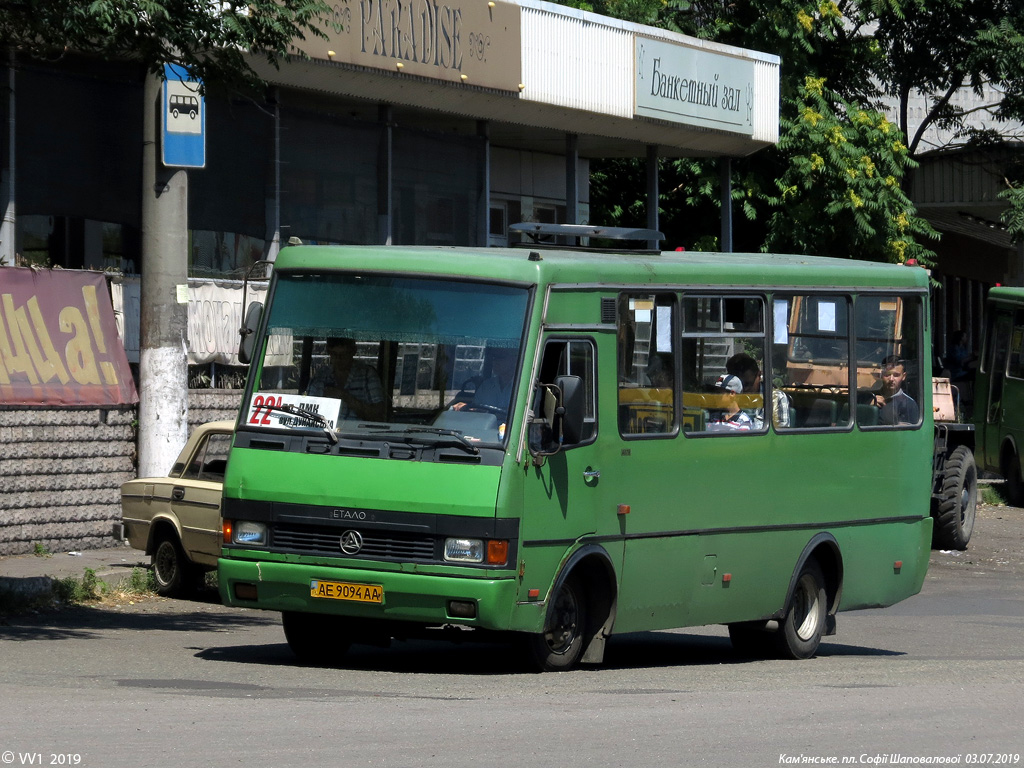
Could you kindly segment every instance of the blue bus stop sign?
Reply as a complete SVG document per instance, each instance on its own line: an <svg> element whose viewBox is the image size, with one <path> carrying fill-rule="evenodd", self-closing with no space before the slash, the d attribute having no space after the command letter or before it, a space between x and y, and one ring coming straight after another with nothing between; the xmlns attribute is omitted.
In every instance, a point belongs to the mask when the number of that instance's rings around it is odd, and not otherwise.
<svg viewBox="0 0 1024 768"><path fill-rule="evenodd" d="M205 101L199 92L199 81L191 79L185 69L176 65L164 64L165 79L162 91L162 164L170 167L205 168L205 149L206 127Z"/></svg>

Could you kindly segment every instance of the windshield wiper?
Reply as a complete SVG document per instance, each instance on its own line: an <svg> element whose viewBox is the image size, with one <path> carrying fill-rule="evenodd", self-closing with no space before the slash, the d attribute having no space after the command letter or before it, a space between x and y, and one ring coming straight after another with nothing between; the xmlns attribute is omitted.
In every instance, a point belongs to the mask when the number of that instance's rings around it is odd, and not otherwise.
<svg viewBox="0 0 1024 768"><path fill-rule="evenodd" d="M282 412L302 418L312 422L316 426L321 427L332 445L337 444L339 439L336 431L330 427L326 418L317 412L311 411L292 404L285 404L281 405L271 404L265 404L256 407L266 409L273 412Z"/></svg>
<svg viewBox="0 0 1024 768"><path fill-rule="evenodd" d="M442 428L424 427L413 427L403 431L407 434L412 433L422 433L454 438L450 441L438 441L438 444L448 445L454 447L462 447L475 456L480 453L480 449L467 439L460 431Z"/></svg>

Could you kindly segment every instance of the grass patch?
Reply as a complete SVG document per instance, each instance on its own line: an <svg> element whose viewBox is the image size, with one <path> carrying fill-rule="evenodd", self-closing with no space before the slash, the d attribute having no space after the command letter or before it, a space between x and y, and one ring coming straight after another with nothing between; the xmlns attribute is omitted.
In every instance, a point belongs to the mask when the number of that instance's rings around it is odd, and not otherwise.
<svg viewBox="0 0 1024 768"><path fill-rule="evenodd" d="M983 504L997 506L1005 505L1007 503L1002 493L1002 486L995 484L979 484L980 496L979 501Z"/></svg>
<svg viewBox="0 0 1024 768"><path fill-rule="evenodd" d="M87 604L132 602L155 595L155 583L152 573L149 569L133 568L131 574L116 585L111 585L99 578L93 569L85 568L82 578L70 577L51 581L50 590L17 590L0 586L0 616L6 616Z"/></svg>

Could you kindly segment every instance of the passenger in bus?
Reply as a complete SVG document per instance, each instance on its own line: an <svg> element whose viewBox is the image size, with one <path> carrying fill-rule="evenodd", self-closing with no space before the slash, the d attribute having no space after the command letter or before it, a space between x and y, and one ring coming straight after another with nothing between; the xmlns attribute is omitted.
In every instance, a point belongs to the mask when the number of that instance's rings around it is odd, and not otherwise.
<svg viewBox="0 0 1024 768"><path fill-rule="evenodd" d="M464 408L481 406L486 409L507 413L511 397L517 358L517 349L493 347L488 350L491 375L478 386L471 401L460 401L451 405L451 409L460 411Z"/></svg>
<svg viewBox="0 0 1024 768"><path fill-rule="evenodd" d="M883 360L882 365L880 390L874 396L874 404L880 409L878 423L887 425L906 424L915 424L919 421L920 411L918 405L914 399L904 392L902 388L907 375L905 361L897 355L891 355Z"/></svg>
<svg viewBox="0 0 1024 768"><path fill-rule="evenodd" d="M763 394L763 382L761 369L756 360L747 353L740 352L732 356L727 360L726 367L728 373L739 378L743 385L743 392L749 394ZM772 412L773 424L777 427L786 427L790 425L791 413L791 403L788 395L780 390L772 389ZM753 423L753 428L758 430L764 428L765 418L763 406L749 412Z"/></svg>
<svg viewBox="0 0 1024 768"><path fill-rule="evenodd" d="M738 397L743 391L743 383L737 376L727 373L719 377L714 386L714 392L721 397L724 408L712 411L709 415L707 426L707 431L749 431L755 428L751 416L739 407Z"/></svg>
<svg viewBox="0 0 1024 768"><path fill-rule="evenodd" d="M376 421L385 419L385 406L381 381L374 368L354 359L357 347L355 339L344 337L327 338L326 346L330 364L320 368L310 381L307 391L308 395L335 398L342 400L339 419L357 418Z"/></svg>

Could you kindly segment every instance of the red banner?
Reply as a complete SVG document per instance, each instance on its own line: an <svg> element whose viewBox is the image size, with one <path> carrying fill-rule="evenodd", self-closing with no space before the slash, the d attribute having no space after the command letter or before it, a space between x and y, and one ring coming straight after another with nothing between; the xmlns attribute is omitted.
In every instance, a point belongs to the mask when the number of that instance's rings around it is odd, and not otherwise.
<svg viewBox="0 0 1024 768"><path fill-rule="evenodd" d="M118 336L111 302L104 274L93 272L0 267L0 403L24 405L118 405L138 402L138 396L121 340Z"/></svg>

